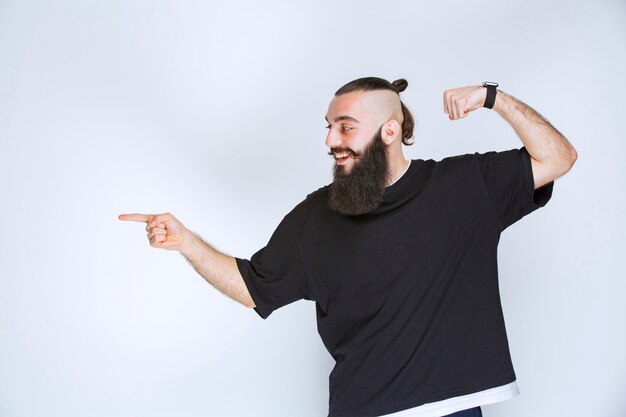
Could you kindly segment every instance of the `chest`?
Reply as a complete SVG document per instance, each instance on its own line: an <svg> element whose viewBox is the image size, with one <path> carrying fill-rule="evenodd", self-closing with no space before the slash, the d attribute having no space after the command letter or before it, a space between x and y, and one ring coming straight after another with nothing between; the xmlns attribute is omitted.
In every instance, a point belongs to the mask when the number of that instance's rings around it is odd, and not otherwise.
<svg viewBox="0 0 626 417"><path fill-rule="evenodd" d="M488 201L483 196L468 189L450 189L443 186L425 190L420 195L391 211L374 216L362 216L358 218L335 218L307 234L312 238L302 239L304 260L316 288L318 302L326 310L333 304L341 306L343 315L368 315L390 302L396 303L409 297L422 295L440 288L472 265L495 252L499 236L499 232Z"/></svg>

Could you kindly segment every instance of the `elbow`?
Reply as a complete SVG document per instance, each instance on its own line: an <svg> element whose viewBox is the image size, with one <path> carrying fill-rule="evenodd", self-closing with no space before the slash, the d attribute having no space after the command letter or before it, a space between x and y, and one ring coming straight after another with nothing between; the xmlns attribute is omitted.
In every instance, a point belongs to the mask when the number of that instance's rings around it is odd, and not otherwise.
<svg viewBox="0 0 626 417"><path fill-rule="evenodd" d="M249 294L250 293L246 294L240 302L246 307L248 308L252 308L256 307L256 305Z"/></svg>
<svg viewBox="0 0 626 417"><path fill-rule="evenodd" d="M578 157L577 151L569 144L566 149L562 149L559 155L545 164L546 172L550 172L548 176L553 179L552 180L560 177L564 175L570 171L576 161Z"/></svg>
<svg viewBox="0 0 626 417"><path fill-rule="evenodd" d="M575 148L572 147L571 150L571 156L570 169L572 165L573 166L576 161L578 157L578 154Z"/></svg>
<svg viewBox="0 0 626 417"><path fill-rule="evenodd" d="M564 175L566 173L571 169L578 158L578 154L576 150L567 139L563 138L564 139L559 153L559 157L554 162L555 171L558 171L559 175L558 176Z"/></svg>
<svg viewBox="0 0 626 417"><path fill-rule="evenodd" d="M571 169L578 158L578 154L575 148L574 147L570 145L567 153L565 159L564 157L565 172L567 172Z"/></svg>

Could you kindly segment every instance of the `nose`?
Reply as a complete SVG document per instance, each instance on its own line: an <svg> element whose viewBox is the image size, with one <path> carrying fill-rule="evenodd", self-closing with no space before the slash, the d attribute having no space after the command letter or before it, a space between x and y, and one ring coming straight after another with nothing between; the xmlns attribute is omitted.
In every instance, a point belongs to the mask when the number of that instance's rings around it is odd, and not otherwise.
<svg viewBox="0 0 626 417"><path fill-rule="evenodd" d="M329 129L326 139L325 143L328 148L331 149L335 147L338 147L341 143L339 136L333 129Z"/></svg>

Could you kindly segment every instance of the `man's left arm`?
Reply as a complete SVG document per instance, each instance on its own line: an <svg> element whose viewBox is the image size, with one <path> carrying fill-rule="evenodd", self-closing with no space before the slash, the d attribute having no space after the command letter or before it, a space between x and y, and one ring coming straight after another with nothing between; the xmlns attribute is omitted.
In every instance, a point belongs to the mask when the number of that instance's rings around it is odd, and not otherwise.
<svg viewBox="0 0 626 417"><path fill-rule="evenodd" d="M498 90L493 107L513 128L530 155L534 180L534 188L536 189L560 177L570 170L577 158L577 152L567 139L541 115L529 106L512 96ZM470 112L482 107L485 102L487 88L480 86L472 86L448 90L444 91L444 110L449 116L450 120L455 120L463 118Z"/></svg>

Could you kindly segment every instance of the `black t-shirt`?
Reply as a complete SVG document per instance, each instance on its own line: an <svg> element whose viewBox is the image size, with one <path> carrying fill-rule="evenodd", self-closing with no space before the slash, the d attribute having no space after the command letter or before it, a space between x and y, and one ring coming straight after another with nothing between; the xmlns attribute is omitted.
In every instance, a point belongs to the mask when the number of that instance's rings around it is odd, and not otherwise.
<svg viewBox="0 0 626 417"><path fill-rule="evenodd" d="M248 259L235 259L260 316L266 319L275 309L300 299L315 300L319 335L336 363L329 377L329 416L377 416L514 382L515 375L511 361L498 289L497 249L500 233L508 226L548 202L552 195L553 181L535 191L529 153L523 148L506 151L458 155L440 161L413 159L408 170L396 183L387 187L383 203L370 213L357 216L341 216L327 207L328 185L314 192L284 217L266 246Z"/></svg>

